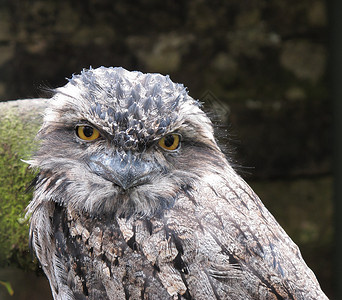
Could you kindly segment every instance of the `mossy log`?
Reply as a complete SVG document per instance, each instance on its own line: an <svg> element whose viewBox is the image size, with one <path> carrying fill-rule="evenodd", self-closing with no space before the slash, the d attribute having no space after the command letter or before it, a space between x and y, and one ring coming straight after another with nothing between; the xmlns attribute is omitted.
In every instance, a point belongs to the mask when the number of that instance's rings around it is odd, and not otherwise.
<svg viewBox="0 0 342 300"><path fill-rule="evenodd" d="M14 101L0 102L0 206L0 267L11 262L25 268L30 264L32 258L28 250L28 222L25 218L25 209L32 196L31 192L25 192L35 175L35 171L28 168L28 166L23 160L29 159L33 152L36 144L34 138L42 122L43 112L46 105L46 99L29 99Z"/></svg>

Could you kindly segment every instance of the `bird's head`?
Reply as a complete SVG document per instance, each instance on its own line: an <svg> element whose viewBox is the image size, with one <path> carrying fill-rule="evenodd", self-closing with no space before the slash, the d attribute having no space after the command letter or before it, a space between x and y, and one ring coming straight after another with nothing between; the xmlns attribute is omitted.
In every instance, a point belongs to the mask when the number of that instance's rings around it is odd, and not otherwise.
<svg viewBox="0 0 342 300"><path fill-rule="evenodd" d="M199 102L190 97L183 85L173 83L168 76L130 72L122 68L101 68L85 70L79 75L74 75L64 87L57 89L46 110L43 125L38 134L39 149L30 163L41 170L36 189L36 198L52 201L75 208L93 215L111 214L116 213L126 216L134 214L151 215L173 206L179 195L190 192L195 183L225 160L214 139L212 123L200 108Z"/></svg>

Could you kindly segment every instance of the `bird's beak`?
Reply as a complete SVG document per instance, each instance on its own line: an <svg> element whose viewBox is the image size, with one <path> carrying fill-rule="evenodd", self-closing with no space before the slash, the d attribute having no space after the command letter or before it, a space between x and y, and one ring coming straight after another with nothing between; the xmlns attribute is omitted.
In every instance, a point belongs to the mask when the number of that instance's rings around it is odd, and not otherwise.
<svg viewBox="0 0 342 300"><path fill-rule="evenodd" d="M141 155L132 154L130 151L126 152L122 151L123 152L118 152L109 154L105 154L95 155L91 156L88 165L93 172L102 177L112 182L116 185L121 187L122 189L127 190L130 188L146 183L150 180L152 171L153 171L152 163L142 160Z"/></svg>

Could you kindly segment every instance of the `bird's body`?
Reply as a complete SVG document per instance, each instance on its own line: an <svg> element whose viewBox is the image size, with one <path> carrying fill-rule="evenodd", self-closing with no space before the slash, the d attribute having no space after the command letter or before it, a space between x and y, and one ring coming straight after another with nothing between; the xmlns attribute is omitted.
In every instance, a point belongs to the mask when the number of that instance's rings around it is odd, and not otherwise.
<svg viewBox="0 0 342 300"><path fill-rule="evenodd" d="M34 197L27 211L32 214L30 231L32 246L49 280L55 300L76 299L315 299L327 299L312 272L305 264L298 249L251 189L232 168L216 144L211 123L182 85L175 84L167 77L157 74L143 74L139 72L129 72L121 68L101 68L83 71L81 75L74 76L66 86L58 90L45 114L44 123L38 135L40 146L30 165L39 169Z"/></svg>

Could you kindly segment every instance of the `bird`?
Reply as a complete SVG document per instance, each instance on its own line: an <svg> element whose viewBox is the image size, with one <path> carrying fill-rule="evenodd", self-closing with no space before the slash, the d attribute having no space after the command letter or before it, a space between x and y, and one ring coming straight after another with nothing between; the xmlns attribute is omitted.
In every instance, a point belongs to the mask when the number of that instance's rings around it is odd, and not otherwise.
<svg viewBox="0 0 342 300"><path fill-rule="evenodd" d="M86 69L70 78L64 86L56 89L48 102L41 127L36 137L37 147L29 162L31 168L38 171L34 184L33 198L26 209L30 219L30 245L48 279L54 300L117 299L184 299L188 300L221 299L327 299L311 269L305 263L299 249L236 170L230 160L221 150L215 137L213 123L203 110L201 102L192 98L183 84L173 82L168 75L127 70L121 67L99 67Z"/></svg>

